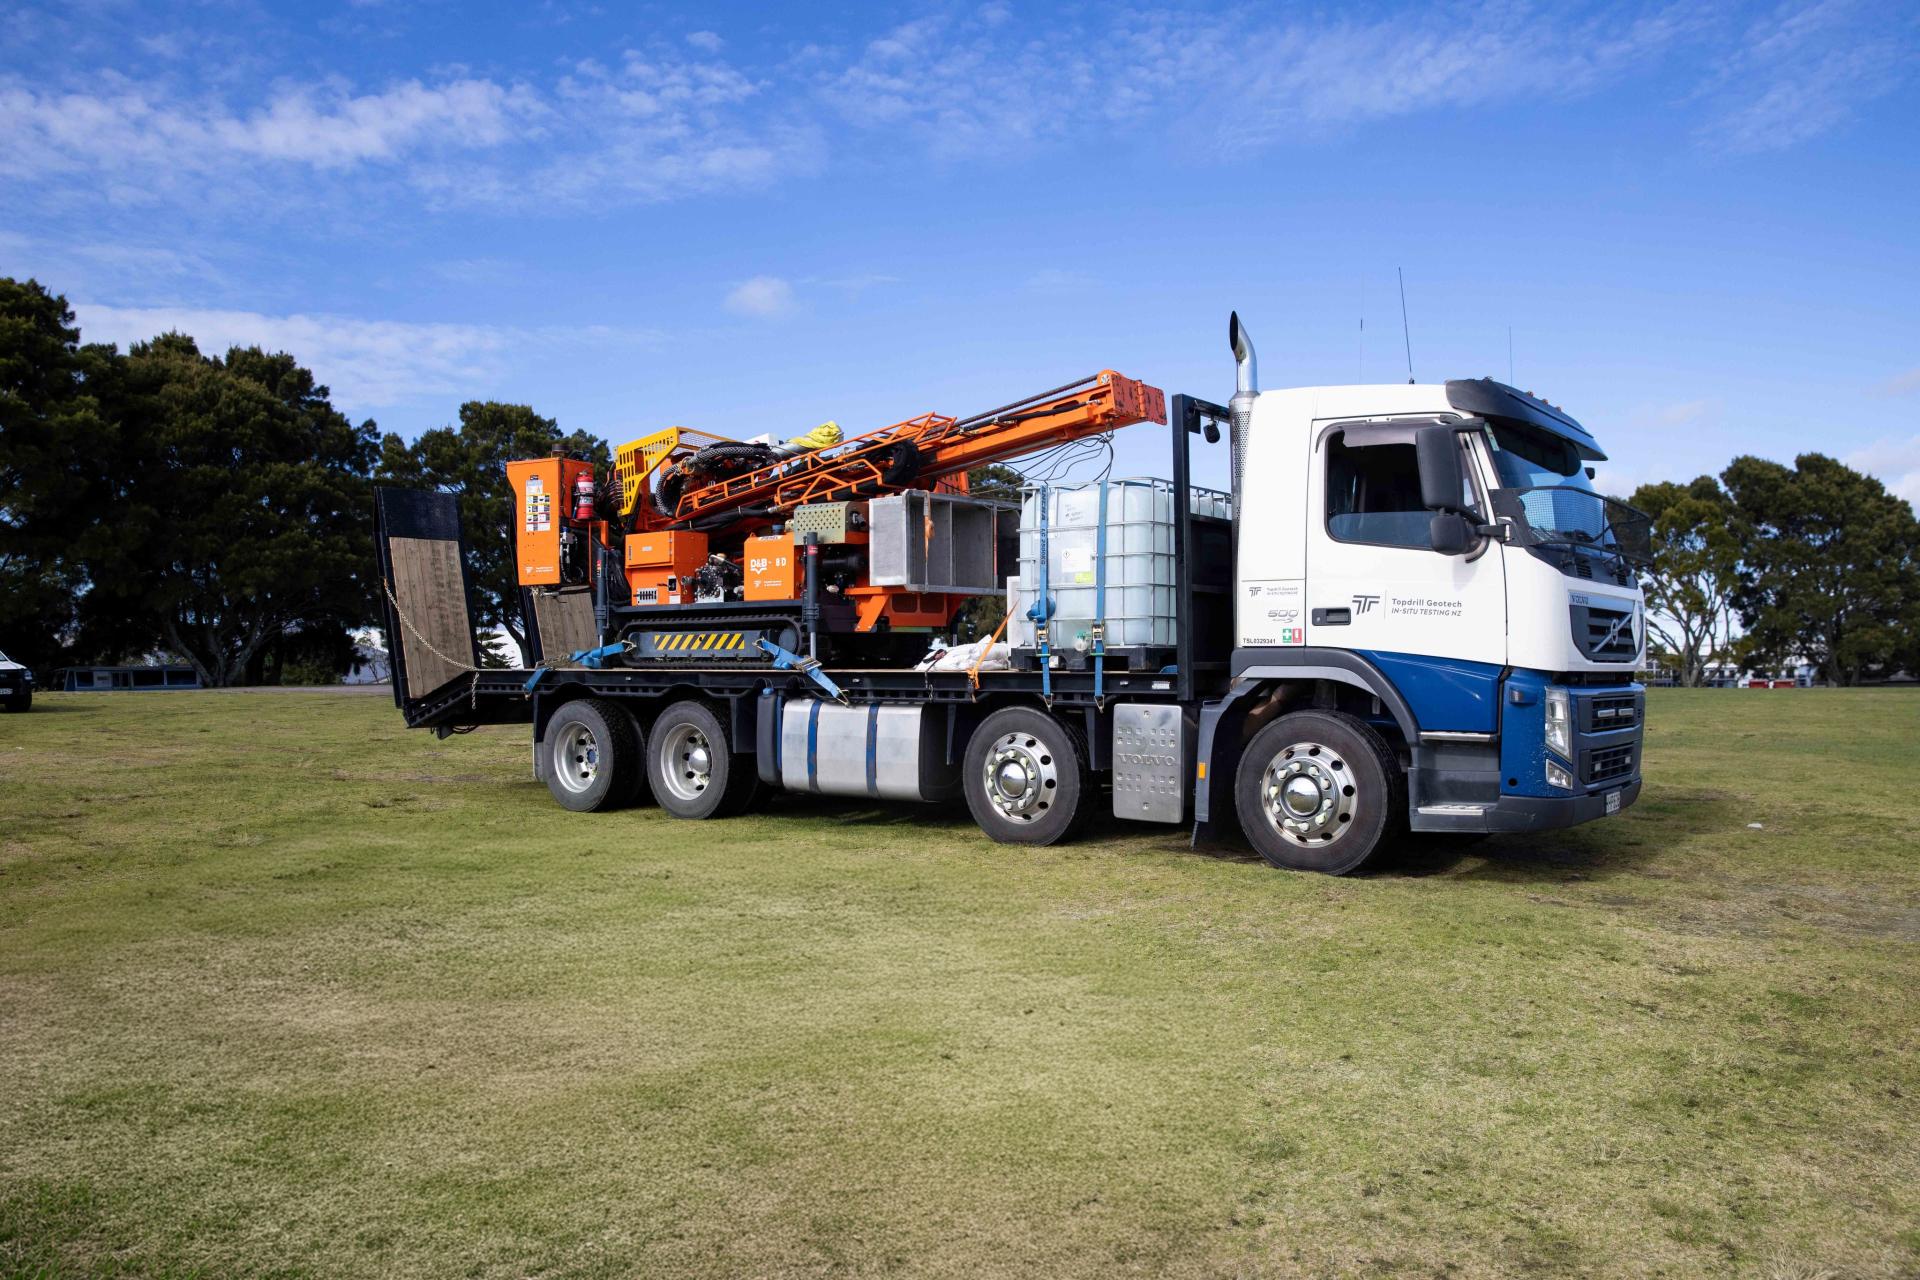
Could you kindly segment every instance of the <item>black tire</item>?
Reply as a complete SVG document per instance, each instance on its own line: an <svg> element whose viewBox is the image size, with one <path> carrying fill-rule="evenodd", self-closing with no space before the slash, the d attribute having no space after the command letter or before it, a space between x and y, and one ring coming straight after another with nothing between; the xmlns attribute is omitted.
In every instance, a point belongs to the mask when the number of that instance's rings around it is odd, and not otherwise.
<svg viewBox="0 0 1920 1280"><path fill-rule="evenodd" d="M1246 747L1235 776L1235 806L1243 833L1256 851L1272 866L1338 875L1359 871L1404 822L1406 809L1405 777L1384 738L1362 720L1341 712L1315 710L1285 714L1262 729Z"/></svg>
<svg viewBox="0 0 1920 1280"><path fill-rule="evenodd" d="M980 829L997 843L1051 845L1073 837L1091 818L1097 793L1089 767L1081 733L1042 711L1028 707L1010 707L989 715L971 735L963 764L962 783L969 810Z"/></svg>
<svg viewBox="0 0 1920 1280"><path fill-rule="evenodd" d="M694 820L731 816L743 812L757 796L759 782L752 755L734 752L726 725L705 702L684 699L669 706L653 721L648 740L647 774L654 795L663 810L673 817Z"/></svg>
<svg viewBox="0 0 1920 1280"><path fill-rule="evenodd" d="M4 703L5 710L9 712L26 712L30 710L32 699L32 688L22 688L8 696Z"/></svg>
<svg viewBox="0 0 1920 1280"><path fill-rule="evenodd" d="M581 699L565 704L550 719L541 743L543 775L551 793L563 807L576 812L598 812L634 804L643 794L645 779L642 767L644 737L634 719L623 707L606 699Z"/></svg>

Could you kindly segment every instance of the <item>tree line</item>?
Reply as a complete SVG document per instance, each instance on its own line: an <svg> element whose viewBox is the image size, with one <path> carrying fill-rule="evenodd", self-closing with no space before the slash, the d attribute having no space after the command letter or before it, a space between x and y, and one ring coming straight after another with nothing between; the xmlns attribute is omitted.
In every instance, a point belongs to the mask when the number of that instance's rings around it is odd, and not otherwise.
<svg viewBox="0 0 1920 1280"><path fill-rule="evenodd" d="M290 355L246 347L204 353L190 336L170 332L129 348L83 343L66 300L34 281L0 278L0 649L37 670L171 654L191 664L208 686L334 680L354 662L353 631L381 619L372 540L372 486L384 482L457 494L468 545L478 627L520 651L482 650L505 666L531 660L509 542L511 503L504 463L562 449L610 469L608 444L521 406L479 400L460 405L457 422L408 441L338 412L324 387ZM1651 646L1685 684L1699 684L1714 663L1766 666L1803 656L1836 684L1920 670L1920 529L1911 507L1870 477L1813 452L1788 465L1739 457L1719 476L1641 486L1629 501L1653 517L1655 560L1647 576ZM1019 475L999 466L974 478L1016 496ZM970 629L989 632L998 603L983 601Z"/></svg>
<svg viewBox="0 0 1920 1280"><path fill-rule="evenodd" d="M1798 658L1811 664L1823 681L1847 686L1900 673L1920 676L1920 523L1908 501L1887 492L1881 482L1822 453L1805 453L1790 466L1750 456L1737 457L1720 475L1643 485L1627 501L1652 517L1654 561L1645 577L1651 660L1671 667L1681 684L1704 684L1711 666L1775 670Z"/></svg>
<svg viewBox="0 0 1920 1280"><path fill-rule="evenodd" d="M0 278L0 651L41 672L68 665L124 663L161 653L189 663L208 686L336 681L355 661L353 631L380 621L372 532L372 486L383 482L458 493L472 551L479 626L525 642L508 541L507 460L569 449L608 466L607 446L585 433L566 433L527 406L474 401L460 406L458 424L426 432L412 443L339 413L324 386L292 356L244 346L207 354L187 334L167 333L129 348L83 343L66 300L34 281ZM503 666L526 660L521 654L490 653Z"/></svg>

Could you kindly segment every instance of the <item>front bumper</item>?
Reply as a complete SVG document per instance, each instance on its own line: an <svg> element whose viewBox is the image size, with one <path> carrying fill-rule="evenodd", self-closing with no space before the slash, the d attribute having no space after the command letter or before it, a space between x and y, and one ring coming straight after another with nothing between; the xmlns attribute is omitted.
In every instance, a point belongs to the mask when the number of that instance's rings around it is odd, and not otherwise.
<svg viewBox="0 0 1920 1280"><path fill-rule="evenodd" d="M1477 812L1446 813L1423 809L1418 815L1417 830L1432 832L1491 833L1531 832L1569 827L1624 811L1637 801L1643 783L1637 777L1607 791L1546 797L1503 795ZM1609 795L1618 792L1617 806L1611 811L1607 808Z"/></svg>

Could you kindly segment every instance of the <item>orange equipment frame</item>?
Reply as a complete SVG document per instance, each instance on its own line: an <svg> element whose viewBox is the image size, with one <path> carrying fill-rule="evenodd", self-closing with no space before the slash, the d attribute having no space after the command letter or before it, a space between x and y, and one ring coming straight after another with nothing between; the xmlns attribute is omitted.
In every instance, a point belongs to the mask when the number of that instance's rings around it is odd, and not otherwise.
<svg viewBox="0 0 1920 1280"><path fill-rule="evenodd" d="M783 459L739 475L684 491L671 520L677 524L746 507L789 510L800 505L875 496L910 487L934 489L936 482L981 465L1145 421L1166 422L1165 395L1160 389L1108 370L964 420L929 412L827 449ZM685 446L677 437L667 449L650 437L620 450L626 511L636 506L647 476ZM627 469L630 453L644 472ZM905 483L888 476L905 472Z"/></svg>

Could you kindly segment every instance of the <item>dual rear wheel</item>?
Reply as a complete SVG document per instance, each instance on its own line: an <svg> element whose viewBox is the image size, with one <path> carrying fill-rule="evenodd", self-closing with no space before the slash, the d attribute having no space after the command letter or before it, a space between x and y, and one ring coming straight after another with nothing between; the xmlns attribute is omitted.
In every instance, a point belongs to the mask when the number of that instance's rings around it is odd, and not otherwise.
<svg viewBox="0 0 1920 1280"><path fill-rule="evenodd" d="M751 802L758 785L751 758L735 752L725 724L704 701L684 700L668 705L645 732L625 707L609 699L587 698L569 702L554 713L542 738L542 771L553 796L563 807L580 812L603 811L652 800L673 817L696 819L739 813Z"/></svg>

